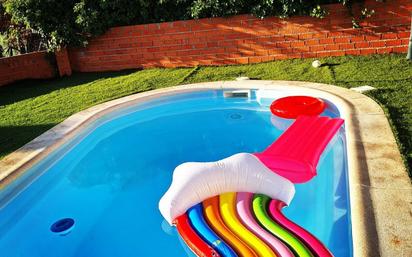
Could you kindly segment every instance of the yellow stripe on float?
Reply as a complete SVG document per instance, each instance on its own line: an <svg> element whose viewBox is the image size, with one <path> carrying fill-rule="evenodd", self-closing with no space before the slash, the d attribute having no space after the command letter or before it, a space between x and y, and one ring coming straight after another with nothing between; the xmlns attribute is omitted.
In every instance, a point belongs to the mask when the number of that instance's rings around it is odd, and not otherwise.
<svg viewBox="0 0 412 257"><path fill-rule="evenodd" d="M241 222L238 218L235 210L236 198L236 193L227 193L220 195L220 211L223 219L226 225L240 238L245 242L261 257L276 257L276 254L272 251L270 247L268 246L261 240L246 228Z"/></svg>
<svg viewBox="0 0 412 257"><path fill-rule="evenodd" d="M205 218L209 224L217 234L222 237L225 241L227 243L233 248L239 256L246 257L258 257L258 255L246 244L239 239L224 223L219 212L220 207L219 206L219 198L220 197L216 196L203 201L204 213Z"/></svg>

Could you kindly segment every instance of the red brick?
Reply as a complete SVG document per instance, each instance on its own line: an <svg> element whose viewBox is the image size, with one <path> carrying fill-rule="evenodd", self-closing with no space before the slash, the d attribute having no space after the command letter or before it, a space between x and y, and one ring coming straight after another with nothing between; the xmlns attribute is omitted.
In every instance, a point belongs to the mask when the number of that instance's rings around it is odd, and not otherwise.
<svg viewBox="0 0 412 257"><path fill-rule="evenodd" d="M378 40L382 39L382 35L380 34L376 34L374 35L366 35L365 37L366 41L369 41Z"/></svg>
<svg viewBox="0 0 412 257"><path fill-rule="evenodd" d="M206 43L198 43L189 45L188 44L189 48L187 49L201 49L206 48L208 47ZM173 47L169 47L171 48L166 48L169 50L173 50Z"/></svg>
<svg viewBox="0 0 412 257"><path fill-rule="evenodd" d="M353 49L355 48L355 44L351 43L352 44L339 44L339 49L344 50Z"/></svg>
<svg viewBox="0 0 412 257"><path fill-rule="evenodd" d="M290 42L278 42L277 44L276 42L276 47L281 48L286 48L290 47Z"/></svg>
<svg viewBox="0 0 412 257"><path fill-rule="evenodd" d="M305 46L305 42L301 41L292 41L290 44L291 47L294 47Z"/></svg>
<svg viewBox="0 0 412 257"><path fill-rule="evenodd" d="M307 40L305 41L305 45L310 45L308 46L317 45L319 44L319 40L317 39L310 39L312 40Z"/></svg>
<svg viewBox="0 0 412 257"><path fill-rule="evenodd" d="M395 33L386 33L382 35L382 38L385 39L395 39L397 38L397 34Z"/></svg>
<svg viewBox="0 0 412 257"><path fill-rule="evenodd" d="M360 55L360 50L357 50L354 49L350 50L345 50L345 55Z"/></svg>
<svg viewBox="0 0 412 257"><path fill-rule="evenodd" d="M207 42L207 47L217 47L218 46L218 42Z"/></svg>
<svg viewBox="0 0 412 257"><path fill-rule="evenodd" d="M268 51L269 55L276 55L281 54L282 49L280 48L275 48L277 49L272 49Z"/></svg>
<svg viewBox="0 0 412 257"><path fill-rule="evenodd" d="M307 53L302 53L302 58L315 58L316 57L316 53L306 52Z"/></svg>
<svg viewBox="0 0 412 257"><path fill-rule="evenodd" d="M334 38L326 38L324 39L319 39L319 43L322 44L333 44L335 43Z"/></svg>
<svg viewBox="0 0 412 257"><path fill-rule="evenodd" d="M362 55L376 54L377 53L376 49L361 49L360 51Z"/></svg>
<svg viewBox="0 0 412 257"><path fill-rule="evenodd" d="M335 44L331 45L326 45L324 46L325 50L339 50L339 45Z"/></svg>
<svg viewBox="0 0 412 257"><path fill-rule="evenodd" d="M327 38L328 34L325 32L320 32L318 33L313 33L313 38L322 39Z"/></svg>
<svg viewBox="0 0 412 257"><path fill-rule="evenodd" d="M249 58L247 57L243 57L241 58L237 58L235 59L236 63L241 64L248 64L249 62Z"/></svg>
<svg viewBox="0 0 412 257"><path fill-rule="evenodd" d="M343 32L339 31L331 31L333 32L329 32L328 35L329 38L340 37L345 36L347 35Z"/></svg>
<svg viewBox="0 0 412 257"><path fill-rule="evenodd" d="M308 34L300 34L298 35L298 39L309 39L313 38L314 34L312 33Z"/></svg>
<svg viewBox="0 0 412 257"><path fill-rule="evenodd" d="M262 56L261 58L263 63L264 62L273 61L274 59L274 57L272 56Z"/></svg>
<svg viewBox="0 0 412 257"><path fill-rule="evenodd" d="M329 57L330 56L330 52L329 51L327 52L320 52L316 53L316 57Z"/></svg>
<svg viewBox="0 0 412 257"><path fill-rule="evenodd" d="M407 53L408 49L408 46L396 46L398 47L393 47L393 51L397 53Z"/></svg>
<svg viewBox="0 0 412 257"><path fill-rule="evenodd" d="M302 58L302 54L300 53L291 53L287 54L287 57L291 59L295 59Z"/></svg>
<svg viewBox="0 0 412 257"><path fill-rule="evenodd" d="M391 53L393 52L393 48L389 47L385 47L387 48L378 48L377 51L378 54L382 54Z"/></svg>
<svg viewBox="0 0 412 257"><path fill-rule="evenodd" d="M249 57L248 62L251 63L257 63L262 62L262 57Z"/></svg>
<svg viewBox="0 0 412 257"><path fill-rule="evenodd" d="M344 56L345 54L345 52L343 51L330 51L329 54L329 56Z"/></svg>
<svg viewBox="0 0 412 257"><path fill-rule="evenodd" d="M370 46L368 42L357 42L359 43L355 43L355 47L358 48L366 48Z"/></svg>
<svg viewBox="0 0 412 257"><path fill-rule="evenodd" d="M224 50L226 53L238 53L239 51L238 52L238 47L234 46L235 47L225 47Z"/></svg>
<svg viewBox="0 0 412 257"><path fill-rule="evenodd" d="M402 39L402 45L408 45L409 43L409 39Z"/></svg>
<svg viewBox="0 0 412 257"><path fill-rule="evenodd" d="M363 36L354 36L356 37L351 37L350 40L352 42L360 42L365 41L365 37Z"/></svg>
<svg viewBox="0 0 412 257"><path fill-rule="evenodd" d="M350 43L350 38L348 37L344 38L336 38L334 39L336 43Z"/></svg>
<svg viewBox="0 0 412 257"><path fill-rule="evenodd" d="M402 39L409 39L410 35L410 32L406 32L406 31L404 32L398 32L397 34L397 38Z"/></svg>
<svg viewBox="0 0 412 257"><path fill-rule="evenodd" d="M297 53L308 52L310 51L310 47L308 46L300 46L298 47L294 47L293 49L293 53Z"/></svg>
<svg viewBox="0 0 412 257"><path fill-rule="evenodd" d="M283 48L285 49L281 49L281 54L289 54L294 52L294 49L292 48Z"/></svg>
<svg viewBox="0 0 412 257"><path fill-rule="evenodd" d="M371 43L370 41L370 46L373 47L385 47L386 45L385 41L372 41Z"/></svg>
<svg viewBox="0 0 412 257"><path fill-rule="evenodd" d="M386 43L387 46L401 46L402 44L402 40L398 39L394 40L387 40Z"/></svg>
<svg viewBox="0 0 412 257"><path fill-rule="evenodd" d="M325 50L325 46L319 45L315 46L310 46L310 51L315 52L321 51Z"/></svg>

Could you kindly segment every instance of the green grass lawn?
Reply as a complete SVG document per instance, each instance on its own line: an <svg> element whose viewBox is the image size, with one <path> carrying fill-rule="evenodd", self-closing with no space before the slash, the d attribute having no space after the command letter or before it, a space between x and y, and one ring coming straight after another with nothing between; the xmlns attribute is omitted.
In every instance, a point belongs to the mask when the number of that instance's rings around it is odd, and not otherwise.
<svg viewBox="0 0 412 257"><path fill-rule="evenodd" d="M214 67L201 67L193 69L150 69L146 70L104 73L79 73L66 78L43 81L26 81L7 86L0 87L0 158L15 150L71 115L96 104L127 95L153 89L190 83L221 80L232 80L239 76L247 76L254 79L277 80L294 80L327 83L349 88L364 85L369 85L379 89L367 94L382 105L390 119L401 150L410 172L412 167L412 63L406 61L404 55L381 55L362 57L337 57L320 59L327 64L318 69L312 68L311 63L314 59L298 60L288 60L249 65Z"/></svg>

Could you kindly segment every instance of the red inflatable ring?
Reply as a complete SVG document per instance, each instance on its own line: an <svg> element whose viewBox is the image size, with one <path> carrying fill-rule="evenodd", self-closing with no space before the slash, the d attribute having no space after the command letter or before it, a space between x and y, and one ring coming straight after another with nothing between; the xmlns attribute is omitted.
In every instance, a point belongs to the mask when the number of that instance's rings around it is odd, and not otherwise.
<svg viewBox="0 0 412 257"><path fill-rule="evenodd" d="M282 118L292 119L296 119L299 115L319 115L324 111L325 107L325 103L321 100L317 98L308 96L290 96L284 97L273 101L270 107L271 112L275 115Z"/></svg>

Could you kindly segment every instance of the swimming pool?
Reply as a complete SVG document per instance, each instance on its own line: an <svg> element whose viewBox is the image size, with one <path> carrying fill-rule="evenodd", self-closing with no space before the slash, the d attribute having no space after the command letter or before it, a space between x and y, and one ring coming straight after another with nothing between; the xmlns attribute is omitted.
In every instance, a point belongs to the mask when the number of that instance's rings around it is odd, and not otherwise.
<svg viewBox="0 0 412 257"><path fill-rule="evenodd" d="M37 178L11 200L4 203L0 211L0 251L7 256L176 256L192 256L179 240L177 233L164 222L158 210L158 201L169 186L173 169L181 163L191 161L215 161L239 152L259 152L279 136L287 126L288 122L272 119L268 106L277 94L273 92L268 96L260 91L252 91L251 97L239 98L225 98L222 91L210 90L163 97L104 116L73 140L29 170L26 174ZM297 185L295 198L285 212L288 217L314 234L337 256L352 256L352 244L347 174L347 165L344 130L342 130L323 155L318 167L318 176L306 184ZM65 236L56 235L49 230L54 221L67 217L75 219L74 229ZM324 115L335 117L339 115L335 107L330 104ZM27 182L23 178L11 185L16 188ZM11 191L3 191L4 196Z"/></svg>

